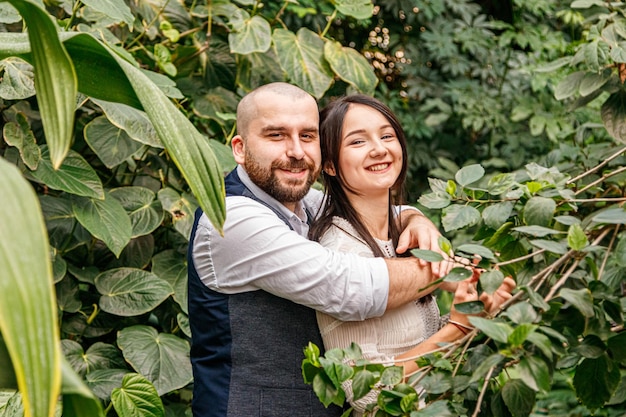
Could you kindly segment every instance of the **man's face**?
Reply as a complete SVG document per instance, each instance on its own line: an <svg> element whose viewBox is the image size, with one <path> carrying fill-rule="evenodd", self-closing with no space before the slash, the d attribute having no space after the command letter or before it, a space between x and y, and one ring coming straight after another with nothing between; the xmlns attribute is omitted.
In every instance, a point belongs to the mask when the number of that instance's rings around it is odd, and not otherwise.
<svg viewBox="0 0 626 417"><path fill-rule="evenodd" d="M252 181L278 201L293 210L296 203L304 197L319 174L321 159L318 124L319 120L317 104L311 96L296 99L272 93L264 93L256 97L257 113L252 118L242 140L233 140L233 147L236 161L243 165Z"/></svg>

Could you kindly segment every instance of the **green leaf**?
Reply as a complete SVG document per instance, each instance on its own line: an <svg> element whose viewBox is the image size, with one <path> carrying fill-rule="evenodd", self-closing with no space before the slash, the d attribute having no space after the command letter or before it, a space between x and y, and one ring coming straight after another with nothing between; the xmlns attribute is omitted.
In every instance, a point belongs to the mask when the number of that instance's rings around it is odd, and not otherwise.
<svg viewBox="0 0 626 417"><path fill-rule="evenodd" d="M626 115L626 93L620 89L614 93L602 104L601 111L601 115L604 125L608 132L613 138L622 143L626 143L625 125Z"/></svg>
<svg viewBox="0 0 626 417"><path fill-rule="evenodd" d="M484 310L484 304L480 301L469 301L471 302L466 302L455 304L454 306L457 311L464 314L481 314Z"/></svg>
<svg viewBox="0 0 626 417"><path fill-rule="evenodd" d="M33 96L36 92L34 82L34 74L32 65L17 57L10 57L0 61L0 70L4 70L0 83L0 98L8 100L22 100Z"/></svg>
<svg viewBox="0 0 626 417"><path fill-rule="evenodd" d="M163 220L164 214L159 201L155 199L155 195L153 191L145 187L133 186L127 186L110 190L109 195L118 201L126 211L128 213L132 227L132 238L149 234L158 228Z"/></svg>
<svg viewBox="0 0 626 417"><path fill-rule="evenodd" d="M158 333L156 329L148 326L131 326L118 331L118 344L123 353L125 358L137 372L144 376L153 383L160 396L185 386L193 380L189 358L189 345L187 341L167 333Z"/></svg>
<svg viewBox="0 0 626 417"><path fill-rule="evenodd" d="M371 0L336 0L335 5L336 9L343 14L353 17L357 19L367 19L371 17L373 13L374 8Z"/></svg>
<svg viewBox="0 0 626 417"><path fill-rule="evenodd" d="M506 316L510 318L513 322L517 324L528 323L532 323L536 321L538 317L537 313L530 302L526 301L519 301L509 306L506 310Z"/></svg>
<svg viewBox="0 0 626 417"><path fill-rule="evenodd" d="M101 200L85 198L75 198L72 205L73 212L78 222L90 232L95 237L103 241L112 252L118 257L130 240L132 229L130 218L120 203L108 193L105 193L105 198Z"/></svg>
<svg viewBox="0 0 626 417"><path fill-rule="evenodd" d="M598 358L592 359L586 358L577 366L573 380L573 384L576 391L576 394L583 404L592 411L603 406L611 397L618 385L620 380L620 372L618 366L605 354Z"/></svg>
<svg viewBox="0 0 626 417"><path fill-rule="evenodd" d="M523 216L525 224L530 225L536 225L545 227L549 226L554 216L554 213L556 209L556 203L553 199L539 196L534 196L527 202L523 210Z"/></svg>
<svg viewBox="0 0 626 417"><path fill-rule="evenodd" d="M271 47L271 27L267 20L258 15L256 15L251 18L246 18L245 24L240 28L235 31L231 31L228 36L231 53L244 55L256 52L265 52Z"/></svg>
<svg viewBox="0 0 626 417"><path fill-rule="evenodd" d="M489 337L499 342L503 343L507 343L514 329L510 325L506 323L500 322L479 317L469 317L470 323L484 333Z"/></svg>
<svg viewBox="0 0 626 417"><path fill-rule="evenodd" d="M21 16L15 8L8 3L0 3L0 23L10 24L18 22L22 20Z"/></svg>
<svg viewBox="0 0 626 417"><path fill-rule="evenodd" d="M562 242L553 241L549 240L530 240L529 243L541 249L545 249L546 251L558 254L563 254L567 253L568 249L566 244Z"/></svg>
<svg viewBox="0 0 626 417"><path fill-rule="evenodd" d="M514 328L512 333L508 336L508 343L512 346L517 347L521 347L524 342L526 342L530 334L531 334L540 326L528 323L524 323L518 325Z"/></svg>
<svg viewBox="0 0 626 417"><path fill-rule="evenodd" d="M325 373L321 372L314 376L312 387L314 391L322 403L327 407L333 403L341 406L345 400L345 395L342 390L336 388Z"/></svg>
<svg viewBox="0 0 626 417"><path fill-rule="evenodd" d="M117 23L122 22L126 23L131 31L132 31L134 21L134 17L131 10L123 0L81 0L81 2L97 11L102 13Z"/></svg>
<svg viewBox="0 0 626 417"><path fill-rule="evenodd" d="M589 242L585 233L579 223L577 223L570 226L568 230L567 240L569 247L574 250L579 251L589 245Z"/></svg>
<svg viewBox="0 0 626 417"><path fill-rule="evenodd" d="M352 380L352 387L354 398L354 400L360 399L368 393L377 381L377 379L373 372L366 369L363 369L356 371Z"/></svg>
<svg viewBox="0 0 626 417"><path fill-rule="evenodd" d="M187 239L189 238L194 219L194 213L197 207L197 203L193 200L192 196L185 193L181 195L175 190L169 187L167 188L162 188L158 193L158 198L164 210L170 213L174 227L177 231Z"/></svg>
<svg viewBox="0 0 626 417"><path fill-rule="evenodd" d="M456 267L451 269L449 273L444 277L444 281L449 282L457 282L462 281L471 277L473 273L471 269L463 267Z"/></svg>
<svg viewBox="0 0 626 417"><path fill-rule="evenodd" d="M273 33L273 41L280 65L294 83L310 93L317 99L321 98L328 89L332 83L332 72L323 55L324 43L320 36L305 27L299 29L296 35L286 29L275 29Z"/></svg>
<svg viewBox="0 0 626 417"><path fill-rule="evenodd" d="M32 416L52 416L61 386L59 335L57 311L54 295L54 290L47 235L41 210L35 192L15 167L0 157L0 192L3 201L0 205L0 237L0 269L2 276L0 283L0 330L10 356L25 407Z"/></svg>
<svg viewBox="0 0 626 417"><path fill-rule="evenodd" d="M478 381L482 378L486 376L487 373L491 368L496 367L506 358L500 353L496 353L484 358L478 363L476 368L474 371L470 380L470 383Z"/></svg>
<svg viewBox="0 0 626 417"><path fill-rule="evenodd" d="M77 93L77 79L73 64L67 52L59 39L57 29L50 16L45 9L32 0L7 0L20 12L29 29L28 34L29 42L32 49L33 63L35 75L35 85L37 92L37 100L47 143L50 149L50 159L54 169L58 169L62 163L69 150L72 139L75 106Z"/></svg>
<svg viewBox="0 0 626 417"><path fill-rule="evenodd" d="M471 184L477 181L483 177L485 172L484 168L479 164L472 164L474 165L469 165L462 168L455 174L455 178L458 183L462 186L466 186Z"/></svg>
<svg viewBox="0 0 626 417"><path fill-rule="evenodd" d="M513 228L514 231L516 231L538 237L542 237L553 234L561 234L566 232L560 231L541 226L522 226Z"/></svg>
<svg viewBox="0 0 626 417"><path fill-rule="evenodd" d="M157 134L153 126L145 112L137 109L126 104L109 102L92 98L90 100L102 109L110 123L125 131L127 135L135 141L154 147L163 148L163 145Z"/></svg>
<svg viewBox="0 0 626 417"><path fill-rule="evenodd" d="M441 192L433 192L424 194L418 199L418 202L428 208L433 209L439 209L447 207L451 204L451 198L449 194Z"/></svg>
<svg viewBox="0 0 626 417"><path fill-rule="evenodd" d="M173 250L166 250L155 255L152 259L152 273L157 275L160 278L168 282L174 289L174 299L185 313L187 313L187 258L183 256L179 253Z"/></svg>
<svg viewBox="0 0 626 417"><path fill-rule="evenodd" d="M590 292L587 288L582 288L578 290L573 290L568 288L564 288L559 292L559 296L569 302L581 312L585 317L590 318L594 316L593 300L592 296Z"/></svg>
<svg viewBox="0 0 626 417"><path fill-rule="evenodd" d="M98 291L102 296L99 302L100 308L104 311L124 317L140 315L152 311L173 293L173 289L168 283L152 273L140 269L128 268L118 268L108 270L98 275L95 280L95 284Z"/></svg>
<svg viewBox="0 0 626 417"><path fill-rule="evenodd" d="M485 292L489 294L493 294L500 286L504 280L504 274L498 270L493 269L482 272L479 279L482 288Z"/></svg>
<svg viewBox="0 0 626 417"><path fill-rule="evenodd" d="M444 209L444 214L442 219L442 223L446 232L459 229L477 224L481 218L480 212L475 208L470 206L452 205Z"/></svg>
<svg viewBox="0 0 626 417"><path fill-rule="evenodd" d="M495 261L495 256L491 250L487 248L482 245L476 244L462 244L457 247L457 251L465 253L472 256L479 256L484 259L491 260Z"/></svg>
<svg viewBox="0 0 626 417"><path fill-rule="evenodd" d="M108 401L113 390L121 386L123 378L126 374L130 373L128 369L105 369L101 370L95 370L89 373L85 377L85 381L90 390L100 399Z"/></svg>
<svg viewBox="0 0 626 417"><path fill-rule="evenodd" d="M535 332L528 335L527 340L541 350L544 356L548 358L548 359L552 359L553 354L552 353L552 342L546 335L536 332Z"/></svg>
<svg viewBox="0 0 626 417"><path fill-rule="evenodd" d="M494 195L498 195L503 194L512 189L517 183L515 180L515 174L506 173L504 174L498 174L491 177L487 183L487 190L490 194Z"/></svg>
<svg viewBox="0 0 626 417"><path fill-rule="evenodd" d="M123 377L122 387L114 389L111 395L111 401L117 413L120 417L134 417L138 416L151 417L161 417L165 416L165 411L161 399L154 386L145 378L138 374L129 373Z"/></svg>
<svg viewBox="0 0 626 417"><path fill-rule="evenodd" d="M598 336L594 335L586 335L585 337L579 345L572 348L572 352L574 352L579 355L586 358L597 358L603 355L606 350L606 346L602 340Z"/></svg>
<svg viewBox="0 0 626 417"><path fill-rule="evenodd" d="M626 209L619 207L612 207L607 209L600 212L592 217L592 220L597 223L620 224L626 224Z"/></svg>
<svg viewBox="0 0 626 417"><path fill-rule="evenodd" d="M586 73L585 71L578 71L570 74L557 85L555 91L555 98L558 100L563 100L572 96L577 93L581 82L583 78Z"/></svg>
<svg viewBox="0 0 626 417"><path fill-rule="evenodd" d="M96 198L101 199L105 197L103 188L100 179L97 174L88 162L79 153L70 150L60 166L55 170L49 158L48 146L41 146L41 154L42 158L36 170L32 172L33 177L50 188L67 192L79 196Z"/></svg>
<svg viewBox="0 0 626 417"><path fill-rule="evenodd" d="M626 359L626 332L621 332L617 334L610 337L607 342L607 346L611 353L612 358L616 361L620 362L624 362Z"/></svg>
<svg viewBox="0 0 626 417"><path fill-rule="evenodd" d="M508 409L511 413L513 417L525 417L529 416L535 404L535 394L522 380L516 379L509 379L502 388L502 398Z"/></svg>
<svg viewBox="0 0 626 417"><path fill-rule="evenodd" d="M66 360L62 360L62 388L61 388L63 408L62 415L65 417L104 417L104 413L100 402L89 389L79 375L76 374Z"/></svg>
<svg viewBox="0 0 626 417"><path fill-rule="evenodd" d="M548 368L543 360L533 356L523 357L520 362L518 369L519 369L519 375L524 384L535 391L541 391L546 392L550 387L550 377Z"/></svg>
<svg viewBox="0 0 626 417"><path fill-rule="evenodd" d="M18 123L9 122L4 125L3 134L5 141L10 145L16 147L19 151L21 159L28 168L32 170L36 170L41 158L41 149L37 145L36 140L26 118L22 113L18 113L16 116Z"/></svg>
<svg viewBox="0 0 626 417"><path fill-rule="evenodd" d="M344 47L338 42L327 40L324 46L324 56L328 62L332 70L344 81L351 85L362 93L372 95L378 83L378 79L371 65L364 56L354 49L348 47Z"/></svg>
<svg viewBox="0 0 626 417"><path fill-rule="evenodd" d="M135 141L127 135L125 131L111 124L106 117L101 116L94 119L86 125L84 130L85 140L89 146L96 154L106 167L112 169L122 163L142 148L142 144Z"/></svg>
<svg viewBox="0 0 626 417"><path fill-rule="evenodd" d="M404 375L403 367L397 366L389 366L384 369L381 375L380 382L385 385L391 386L399 384L403 381Z"/></svg>
<svg viewBox="0 0 626 417"><path fill-rule="evenodd" d="M443 257L440 253L429 250L421 249L414 249L410 251L412 255L420 259L425 260L429 262L439 262L443 260L444 258Z"/></svg>
<svg viewBox="0 0 626 417"><path fill-rule="evenodd" d="M202 92L202 94L194 94L194 106L193 110L196 115L203 118L210 119L221 122L220 114L234 112L236 108L239 98L235 93L222 87L217 87Z"/></svg>
<svg viewBox="0 0 626 417"><path fill-rule="evenodd" d="M74 371L82 377L89 373L99 369L124 368L125 364L118 349L113 345L101 342L97 342L90 346L85 353L82 346L78 342L68 339L62 339L61 344L64 356Z"/></svg>
<svg viewBox="0 0 626 417"><path fill-rule="evenodd" d="M607 71L599 74L594 72L587 72L581 81L579 88L579 92L583 97L589 95L593 93L599 89L611 79L612 75L611 71Z"/></svg>
<svg viewBox="0 0 626 417"><path fill-rule="evenodd" d="M507 202L497 203L489 206L484 209L482 213L482 218L486 225L494 229L498 229L505 223L511 215L513 210L514 204L509 201L505 201Z"/></svg>

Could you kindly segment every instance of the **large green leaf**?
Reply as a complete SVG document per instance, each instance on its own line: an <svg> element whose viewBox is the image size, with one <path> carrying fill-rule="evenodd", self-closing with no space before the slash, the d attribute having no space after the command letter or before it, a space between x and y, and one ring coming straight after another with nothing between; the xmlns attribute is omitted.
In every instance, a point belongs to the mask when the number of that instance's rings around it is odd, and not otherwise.
<svg viewBox="0 0 626 417"><path fill-rule="evenodd" d="M29 28L28 36L32 52L38 103L47 143L50 149L50 159L54 168L59 168L71 146L77 90L77 79L73 64L58 36L56 27L47 11L31 0L7 0L18 10Z"/></svg>
<svg viewBox="0 0 626 417"><path fill-rule="evenodd" d="M155 255L152 259L152 272L170 284L174 289L174 299L185 313L187 313L187 264L185 256L173 250L166 250Z"/></svg>
<svg viewBox="0 0 626 417"><path fill-rule="evenodd" d="M562 288L558 295L563 298L567 301L574 305L585 317L590 318L594 316L593 298L590 291L586 288L582 288L578 290L575 290L567 288Z"/></svg>
<svg viewBox="0 0 626 417"><path fill-rule="evenodd" d="M110 123L106 117L101 116L95 118L86 125L84 130L85 140L89 146L96 154L106 167L111 169L119 165L142 148L142 144L129 137L125 131Z"/></svg>
<svg viewBox="0 0 626 417"><path fill-rule="evenodd" d="M446 232L474 225L480 221L481 217L480 212L475 208L471 206L457 205L451 205L444 209L444 215L442 219L442 224Z"/></svg>
<svg viewBox="0 0 626 417"><path fill-rule="evenodd" d="M53 189L64 191L75 195L100 199L104 197L104 191L100 179L95 171L92 167L81 155L74 151L70 150L58 169L54 169L53 164L51 163L47 146L43 145L41 152L42 158L36 170L31 173L33 177L47 186Z"/></svg>
<svg viewBox="0 0 626 417"><path fill-rule="evenodd" d="M102 13L117 23L122 22L126 23L132 31L134 17L128 5L122 0L81 0L81 2L97 11Z"/></svg>
<svg viewBox="0 0 626 417"><path fill-rule="evenodd" d="M154 231L163 222L164 214L160 202L156 200L154 192L148 188L136 186L128 186L110 190L110 195L120 202L129 215L132 227L132 238L136 237L146 235Z"/></svg>
<svg viewBox="0 0 626 417"><path fill-rule="evenodd" d="M119 417L134 417L138 416L147 417L163 417L165 413L162 401L154 387L147 379L140 375L131 373L124 376L121 387L114 389L111 395L111 400Z"/></svg>
<svg viewBox="0 0 626 417"><path fill-rule="evenodd" d="M164 210L170 213L172 222L176 230L187 239L189 238L194 219L194 213L197 207L196 202L187 193L180 194L174 189L167 187L158 191L158 198Z"/></svg>
<svg viewBox="0 0 626 417"><path fill-rule="evenodd" d="M123 130L135 141L154 147L163 148L163 145L156 132L152 124L144 111L135 108L123 103L114 103L102 100L92 98L91 101L98 105L103 111L109 121L114 125Z"/></svg>
<svg viewBox="0 0 626 417"><path fill-rule="evenodd" d="M483 332L488 336L497 341L503 343L507 343L510 335L512 334L514 329L508 324L503 322L499 322L479 317L468 317L471 324Z"/></svg>
<svg viewBox="0 0 626 417"><path fill-rule="evenodd" d="M529 199L524 208L523 213L524 222L528 225L536 225L545 227L549 226L553 218L556 207L556 203L553 199L545 197L535 196Z"/></svg>
<svg viewBox="0 0 626 417"><path fill-rule="evenodd" d="M249 14L241 27L236 28L236 31L231 31L228 36L231 53L239 54L243 55L256 52L265 52L271 47L271 27L267 20L258 15L249 18ZM247 12L239 10L243 13Z"/></svg>
<svg viewBox="0 0 626 417"><path fill-rule="evenodd" d="M171 285L154 274L140 269L128 268L116 268L104 272L96 277L95 284L98 291L102 296L99 302L100 308L104 311L120 316L134 316L146 313L153 310L173 293Z"/></svg>
<svg viewBox="0 0 626 417"><path fill-rule="evenodd" d="M350 84L362 93L372 95L378 83L378 79L373 68L366 58L354 49L347 47L343 47L339 42L331 41L326 41L324 48L324 56L332 69L342 80Z"/></svg>
<svg viewBox="0 0 626 417"><path fill-rule="evenodd" d="M526 417L530 415L535 403L535 394L522 380L516 379L509 379L502 388L502 397L508 409L513 417Z"/></svg>
<svg viewBox="0 0 626 417"><path fill-rule="evenodd" d="M611 136L618 141L622 143L626 143L625 125L626 121L626 93L621 89L610 96L603 104L601 110L602 119L605 127Z"/></svg>
<svg viewBox="0 0 626 417"><path fill-rule="evenodd" d="M128 215L120 203L106 192L103 200L84 198L75 198L73 205L73 211L80 224L84 227L95 237L103 241L112 252L118 257L131 238L132 226Z"/></svg>
<svg viewBox="0 0 626 417"><path fill-rule="evenodd" d="M158 333L156 329L148 326L133 326L122 329L118 334L118 345L123 352L125 358L137 372L143 375L152 382L160 395L167 393L184 386L193 380L189 358L189 344L184 340L173 335L165 333Z"/></svg>
<svg viewBox="0 0 626 417"><path fill-rule="evenodd" d="M498 203L490 205L483 210L482 215L483 220L487 226L497 230L507 221L513 211L514 205L513 203L509 201Z"/></svg>
<svg viewBox="0 0 626 417"><path fill-rule="evenodd" d="M52 416L61 386L59 335L51 265L46 231L38 200L33 190L14 166L0 157L0 193L4 202L0 205L0 257L0 331L11 357L19 389L22 394L26 417Z"/></svg>
<svg viewBox="0 0 626 417"><path fill-rule="evenodd" d="M72 208L72 203L69 198L61 197L55 197L48 194L39 196L51 245L64 251L73 249L81 245L89 243L92 238L91 234L83 227L77 221Z"/></svg>
<svg viewBox="0 0 626 417"><path fill-rule="evenodd" d="M374 11L374 7L371 0L338 0L334 3L337 10L346 15L355 17L357 19L367 19L371 17Z"/></svg>
<svg viewBox="0 0 626 417"><path fill-rule="evenodd" d="M35 95L34 76L32 65L19 58L8 58L0 62L0 70L4 70L0 83L0 98L8 100L21 100Z"/></svg>
<svg viewBox="0 0 626 417"><path fill-rule="evenodd" d="M85 353L82 346L78 342L68 339L63 339L61 343L64 356L75 372L82 377L85 375L98 369L108 369L123 368L125 364L120 352L114 345L101 342L97 342L90 346Z"/></svg>
<svg viewBox="0 0 626 417"><path fill-rule="evenodd" d="M324 57L324 42L320 36L308 29L303 27L296 34L286 29L275 29L273 33L273 41L280 65L293 82L319 99L324 95L332 83L332 72Z"/></svg>
<svg viewBox="0 0 626 417"><path fill-rule="evenodd" d="M483 177L485 172L484 168L479 164L473 164L471 165L465 166L458 171L455 175L456 181L462 186L466 186L473 183L477 181Z"/></svg>
<svg viewBox="0 0 626 417"><path fill-rule="evenodd" d="M592 359L586 358L577 366L573 380L573 384L577 395L583 404L591 410L594 410L600 407L611 398L620 381L620 371L618 366L605 354L598 358Z"/></svg>

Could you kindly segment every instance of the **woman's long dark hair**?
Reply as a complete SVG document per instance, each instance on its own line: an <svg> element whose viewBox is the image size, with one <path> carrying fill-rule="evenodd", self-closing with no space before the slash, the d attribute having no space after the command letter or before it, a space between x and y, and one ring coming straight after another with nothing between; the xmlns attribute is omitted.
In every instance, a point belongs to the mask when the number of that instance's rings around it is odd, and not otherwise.
<svg viewBox="0 0 626 417"><path fill-rule="evenodd" d="M345 191L351 189L345 182L339 164L339 159L342 139L343 123L347 112L352 104L359 104L367 106L379 112L387 119L394 130L401 146L403 159L401 171L395 183L390 190L389 221L389 231L394 247L396 247L400 233L395 221L395 214L393 210L393 204L403 204L403 191L407 170L407 150L405 134L398 120L391 110L382 102L370 96L358 94L341 97L333 101L320 112L320 136L322 163L322 167L333 166L335 170L335 177L322 170L325 193L325 198L318 217L310 229L309 236L312 240L318 241L331 225L333 216L338 216L344 218L353 225L360 236L369 246L376 257L385 257L359 215L349 201Z"/></svg>

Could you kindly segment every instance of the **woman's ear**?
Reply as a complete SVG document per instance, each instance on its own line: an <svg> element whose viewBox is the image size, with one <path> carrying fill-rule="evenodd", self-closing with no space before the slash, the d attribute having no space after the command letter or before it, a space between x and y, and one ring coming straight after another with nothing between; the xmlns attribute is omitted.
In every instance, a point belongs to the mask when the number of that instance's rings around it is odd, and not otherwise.
<svg viewBox="0 0 626 417"><path fill-rule="evenodd" d="M245 144L243 138L239 135L235 135L231 140L232 153L237 164L243 165L245 161Z"/></svg>
<svg viewBox="0 0 626 417"><path fill-rule="evenodd" d="M336 176L336 172L334 166L335 165L331 162L326 162L324 165L324 172L331 176Z"/></svg>

